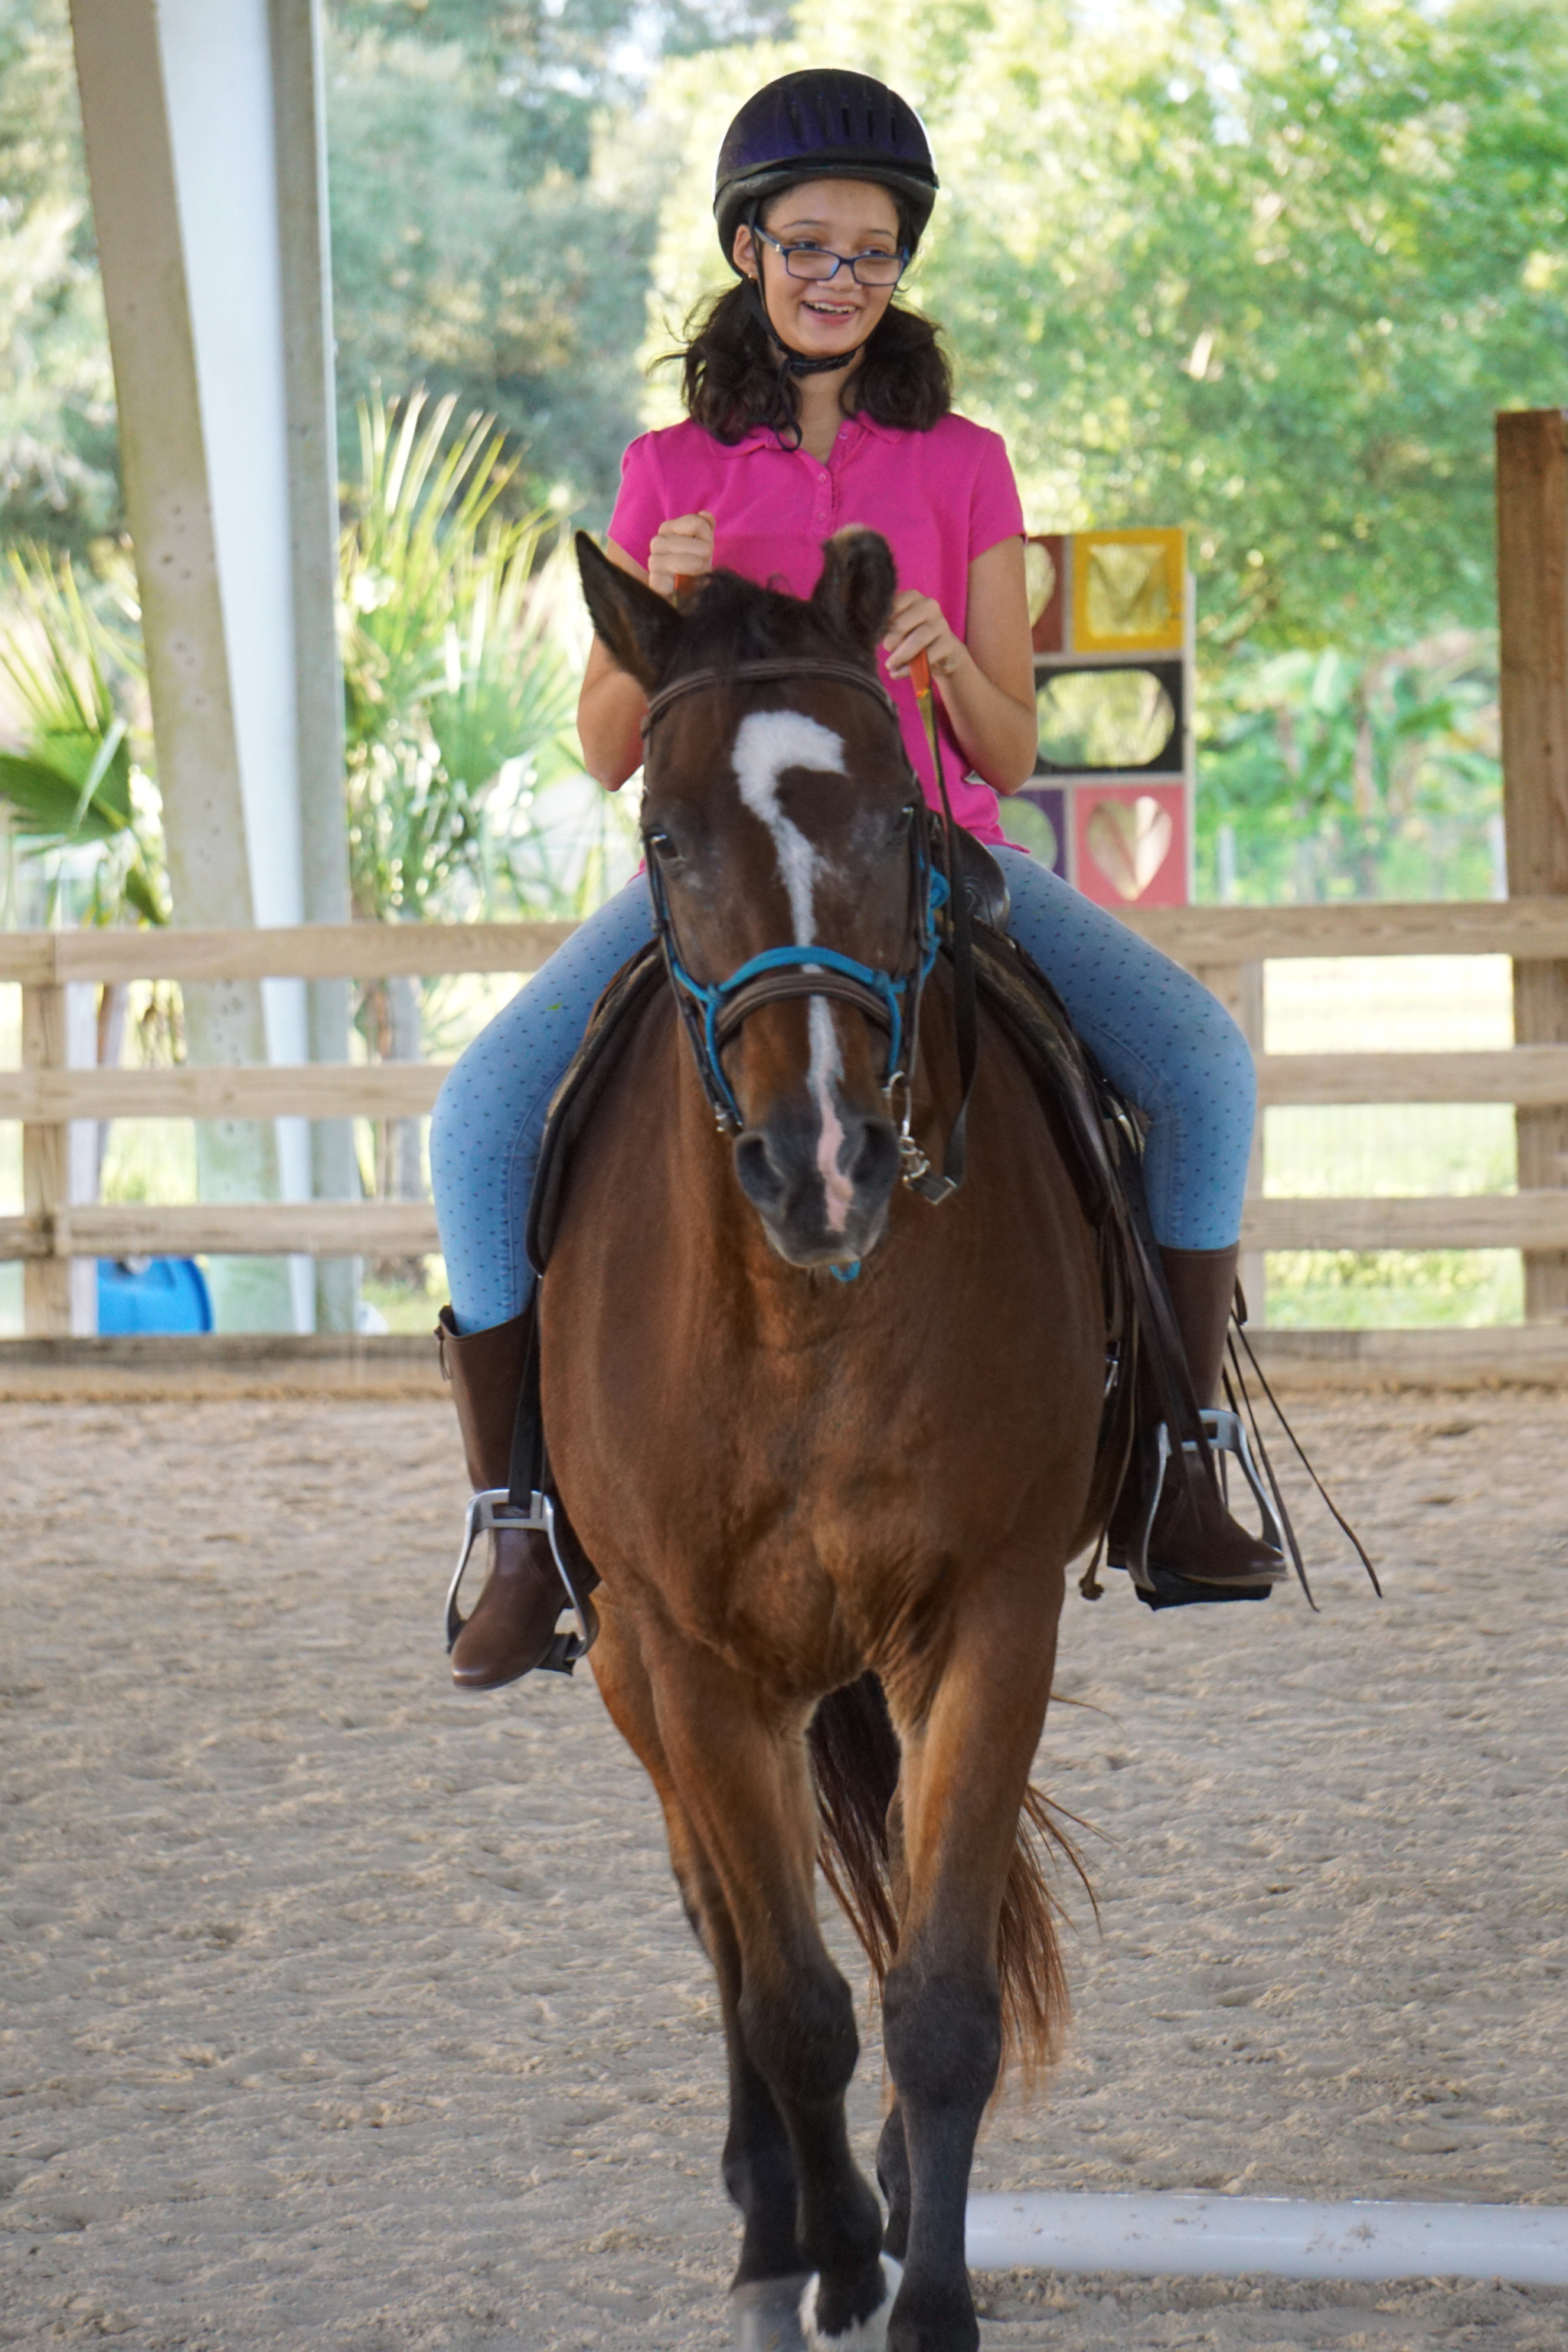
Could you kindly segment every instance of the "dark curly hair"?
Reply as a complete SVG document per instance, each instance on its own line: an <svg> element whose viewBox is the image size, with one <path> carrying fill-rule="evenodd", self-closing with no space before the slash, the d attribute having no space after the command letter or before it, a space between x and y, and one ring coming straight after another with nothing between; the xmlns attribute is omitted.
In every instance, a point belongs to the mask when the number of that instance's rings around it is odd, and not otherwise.
<svg viewBox="0 0 1568 2352"><path fill-rule="evenodd" d="M734 445L759 425L772 426L788 446L799 446L799 392L762 322L753 289L743 282L700 304L686 325L689 339L683 350L667 355L681 362L683 400L689 415L721 442ZM926 431L952 408L952 377L939 327L918 312L891 304L865 344L859 364L844 384L843 405L879 423L905 430Z"/></svg>

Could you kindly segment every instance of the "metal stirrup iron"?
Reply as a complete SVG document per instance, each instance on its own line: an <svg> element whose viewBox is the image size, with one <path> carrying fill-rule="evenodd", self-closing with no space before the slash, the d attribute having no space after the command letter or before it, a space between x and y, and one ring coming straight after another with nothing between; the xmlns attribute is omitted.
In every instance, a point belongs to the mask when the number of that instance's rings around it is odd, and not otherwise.
<svg viewBox="0 0 1568 2352"><path fill-rule="evenodd" d="M1237 1412L1222 1408L1201 1408L1200 1417L1209 1446L1217 1454L1228 1454L1236 1460L1259 1509L1262 1538L1285 1559L1288 1550L1284 1530L1271 1496L1261 1478L1242 1420ZM1195 1454L1198 1449L1190 1442L1185 1450Z"/></svg>
<svg viewBox="0 0 1568 2352"><path fill-rule="evenodd" d="M534 1488L526 1511L513 1503L510 1488L499 1487L475 1492L468 1504L459 1554L447 1593L446 1619L447 1645L450 1650L467 1621L458 1609L458 1592L469 1558L480 1538L492 1531L539 1532L546 1535L563 1591L563 1606L569 1606L574 1620L574 1628L556 1631L548 1652L534 1671L571 1675L576 1663L592 1646L599 1630L597 1616L586 1591L579 1595L557 1539L553 1497Z"/></svg>
<svg viewBox="0 0 1568 2352"><path fill-rule="evenodd" d="M1285 1559L1288 1555L1286 1536L1271 1494L1261 1478L1242 1419L1236 1412L1221 1408L1200 1408L1199 1416L1205 1442L1215 1456L1228 1454L1235 1460L1258 1505L1263 1539ZM1156 1471L1146 1512L1136 1544L1128 1547L1127 1569L1139 1591L1152 1594L1158 1588L1146 1570L1147 1549L1173 1452L1168 1424L1162 1420L1155 1433ZM1182 1450L1195 1459L1201 1452L1196 1440L1187 1440Z"/></svg>

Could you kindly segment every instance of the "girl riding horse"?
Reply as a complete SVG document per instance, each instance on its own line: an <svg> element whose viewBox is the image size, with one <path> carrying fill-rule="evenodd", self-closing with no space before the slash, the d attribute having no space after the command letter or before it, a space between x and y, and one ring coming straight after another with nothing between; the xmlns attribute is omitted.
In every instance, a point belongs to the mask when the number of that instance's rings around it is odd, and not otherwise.
<svg viewBox="0 0 1568 2352"><path fill-rule="evenodd" d="M1022 509L1003 440L952 410L949 369L933 325L894 298L931 216L939 184L923 128L909 105L877 80L837 68L786 75L749 100L728 130L719 158L714 206L721 246L738 283L708 304L684 355L685 422L632 443L607 539L611 562L668 599L718 567L807 597L816 584L826 542L847 524L874 528L892 548L900 586L880 645L881 669L928 804L938 805L938 782L909 673L922 654L941 693L940 730L955 817L993 849L1011 889L1009 929L1052 981L1079 1034L1147 1123L1143 1183L1197 1401L1214 1402L1232 1297L1256 1097L1252 1055L1231 1017L1194 978L1005 839L996 803L1034 772L1036 728ZM451 1295L440 1336L475 1488L507 1485L512 1431L535 1307L523 1229L546 1109L605 984L651 933L649 889L640 876L589 919L468 1048L445 1083L431 1123L431 1172ZM455 1681L476 1691L509 1684L542 1663L564 1597L547 1553L519 1529L492 1530L489 1580L450 1656ZM1178 1452L1149 1537L1149 1562L1221 1595L1268 1587L1285 1572L1280 1554L1227 1516L1199 1464ZM582 690L578 725L587 769L614 791L640 766L647 688L595 641ZM848 1134L829 1081L821 1091L815 1148L825 1201L847 1183Z"/></svg>

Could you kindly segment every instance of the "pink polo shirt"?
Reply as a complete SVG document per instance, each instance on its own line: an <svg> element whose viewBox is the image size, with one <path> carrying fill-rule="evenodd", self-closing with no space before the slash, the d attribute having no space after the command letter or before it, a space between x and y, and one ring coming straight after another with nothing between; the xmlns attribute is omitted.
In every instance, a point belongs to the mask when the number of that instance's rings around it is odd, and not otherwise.
<svg viewBox="0 0 1568 2352"><path fill-rule="evenodd" d="M664 520L705 509L715 518L715 562L752 579L807 597L820 574L822 544L841 528L858 523L881 532L893 551L899 584L934 597L957 636L966 634L968 565L989 548L1025 530L1021 504L1002 436L951 413L924 433L885 426L860 416L845 419L826 464L804 449L786 450L770 429L759 428L735 446L725 446L691 420L637 438L628 447L608 536L646 572L652 539ZM994 791L966 772L938 696L945 769L955 817L986 842L1003 842ZM929 746L909 678L889 679L881 662L883 679L896 700L910 755L931 805L939 805Z"/></svg>

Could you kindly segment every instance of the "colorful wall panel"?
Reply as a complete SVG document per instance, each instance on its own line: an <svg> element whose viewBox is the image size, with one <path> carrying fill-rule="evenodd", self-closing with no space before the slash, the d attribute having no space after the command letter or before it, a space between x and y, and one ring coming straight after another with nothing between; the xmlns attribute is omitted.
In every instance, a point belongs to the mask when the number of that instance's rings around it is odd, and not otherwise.
<svg viewBox="0 0 1568 2352"><path fill-rule="evenodd" d="M1003 811L1007 833L1100 904L1183 904L1190 898L1193 832L1193 593L1182 530L1160 529L1044 534L1026 542L1039 731L1036 778L1017 799L1016 820Z"/></svg>
<svg viewBox="0 0 1568 2352"><path fill-rule="evenodd" d="M1188 795L1183 784L1129 783L1079 785L1072 797L1072 877L1079 890L1097 903L1115 908L1131 905L1172 906L1187 904L1190 848Z"/></svg>
<svg viewBox="0 0 1568 2352"><path fill-rule="evenodd" d="M1002 798L1000 811L1002 828L1008 838L1066 880L1069 879L1070 841L1070 814L1068 793L1063 786L1029 782L1017 793Z"/></svg>

